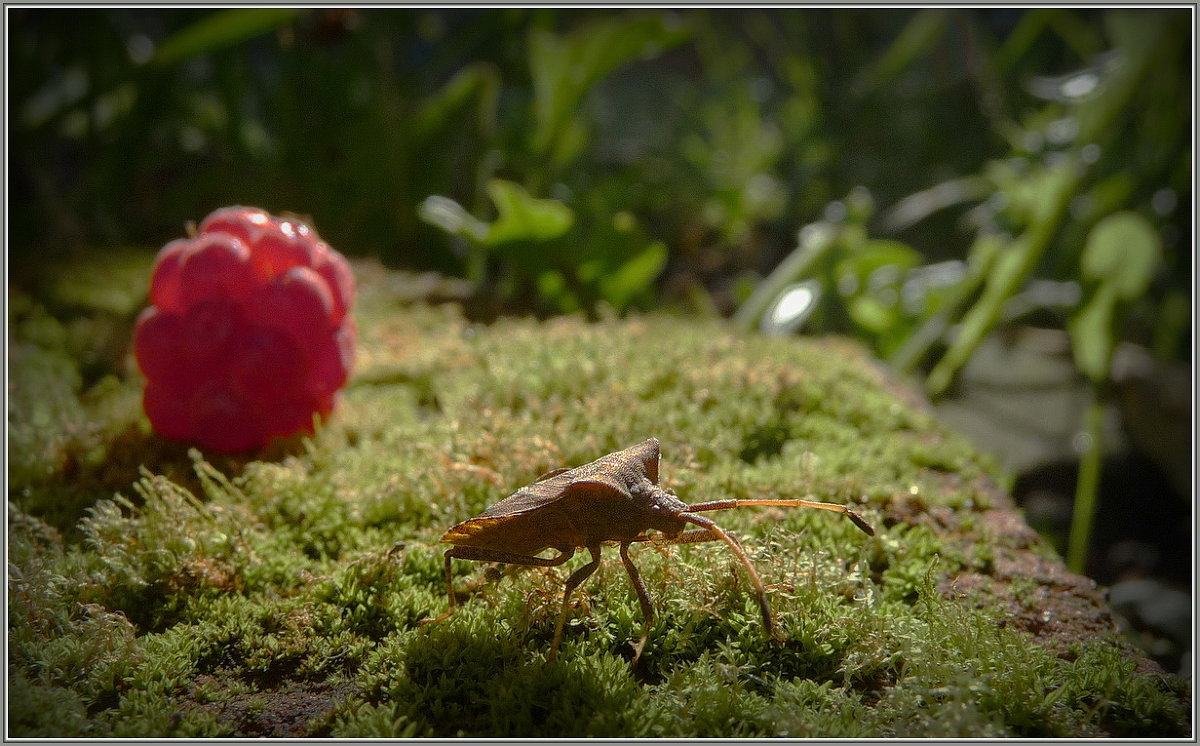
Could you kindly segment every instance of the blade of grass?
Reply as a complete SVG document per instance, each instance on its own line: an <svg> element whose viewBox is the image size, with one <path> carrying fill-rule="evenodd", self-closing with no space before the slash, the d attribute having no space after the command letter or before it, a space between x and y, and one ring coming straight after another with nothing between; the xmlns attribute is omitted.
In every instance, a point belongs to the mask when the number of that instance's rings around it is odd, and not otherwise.
<svg viewBox="0 0 1200 746"><path fill-rule="evenodd" d="M211 14L163 41L154 57L153 64L157 66L167 66L200 54L212 52L232 46L270 31L292 21L301 11L293 8L246 8L222 10Z"/></svg>
<svg viewBox="0 0 1200 746"><path fill-rule="evenodd" d="M1056 234L1072 198L1076 194L1083 175L1083 169L1076 156L1057 167L1056 177L1047 183L1046 206L1025 234L1012 243L997 261L995 270L989 277L983 294L964 316L960 331L945 354L931 371L927 380L927 390L935 397L945 392L959 371L1000 318L1004 302L1017 292L1035 268Z"/></svg>
<svg viewBox="0 0 1200 746"><path fill-rule="evenodd" d="M1084 575L1096 508L1103 454L1102 431L1104 409L1102 400L1097 389L1093 388L1093 396L1085 416L1086 447L1082 454L1076 489L1068 548L1067 564L1071 571Z"/></svg>

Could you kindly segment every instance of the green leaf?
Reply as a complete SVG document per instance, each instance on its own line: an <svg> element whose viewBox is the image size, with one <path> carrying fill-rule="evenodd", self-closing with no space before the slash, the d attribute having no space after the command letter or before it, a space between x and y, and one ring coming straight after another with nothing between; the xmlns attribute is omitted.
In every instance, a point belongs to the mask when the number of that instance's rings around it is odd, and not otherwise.
<svg viewBox="0 0 1200 746"><path fill-rule="evenodd" d="M155 65L166 66L200 54L209 53L233 46L289 23L300 13L300 9L272 7L268 8L244 8L220 10L209 15L163 41L153 59Z"/></svg>
<svg viewBox="0 0 1200 746"><path fill-rule="evenodd" d="M889 329L897 319L898 312L893 308L888 307L876 298L869 295L859 295L848 303L847 310L852 320L860 327L874 334L879 334Z"/></svg>
<svg viewBox="0 0 1200 746"><path fill-rule="evenodd" d="M1184 356L1183 347L1191 340L1191 299L1189 293L1177 289L1169 292L1159 305L1154 326L1152 349L1159 358L1168 360Z"/></svg>
<svg viewBox="0 0 1200 746"><path fill-rule="evenodd" d="M533 198L519 184L497 179L489 182L487 189L499 213L497 220L492 223L484 240L485 244L491 247L510 242L547 241L561 237L571 228L574 222L574 212L557 200Z"/></svg>
<svg viewBox="0 0 1200 746"><path fill-rule="evenodd" d="M600 279L600 286L603 298L619 310L628 306L640 292L650 286L666 266L668 255L666 244L656 241L648 246L641 252L626 262L613 273Z"/></svg>
<svg viewBox="0 0 1200 746"><path fill-rule="evenodd" d="M982 296L965 315L957 335L943 356L931 371L926 382L927 390L935 397L944 392L957 373L1000 319L1004 303L1020 289L1054 239L1084 172L1077 159L1067 158L1060 164L1037 177L1039 203L1033 206L1034 213L1026 233L1010 243L1008 247L997 259Z"/></svg>
<svg viewBox="0 0 1200 746"><path fill-rule="evenodd" d="M847 275L854 275L858 281L856 285L859 292L865 291L872 275L884 267L895 266L898 275L917 266L920 262L921 256L918 252L906 244L899 241L876 239L864 242L851 254L838 263L836 273L839 279Z"/></svg>
<svg viewBox="0 0 1200 746"><path fill-rule="evenodd" d="M1186 53L1188 43L1187 24L1173 23L1171 14L1159 12L1142 12L1131 8L1104 14L1106 28L1121 62L1106 76L1100 94L1081 103L1077 111L1079 126L1076 142L1080 143L1103 142L1121 129L1114 123L1127 109L1130 101L1144 85L1148 78L1156 74L1154 63L1157 59L1172 59L1171 54Z"/></svg>
<svg viewBox="0 0 1200 746"><path fill-rule="evenodd" d="M656 14L637 17L608 18L592 23L566 35L539 29L532 31L529 41L529 59L534 91L535 128L533 132L533 148L536 153L547 154L565 129L580 100L593 85L619 67L637 58L650 56L683 42L690 33L687 29L675 27L668 18Z"/></svg>
<svg viewBox="0 0 1200 746"><path fill-rule="evenodd" d="M923 321L919 328L901 343L890 360L897 369L906 372L912 371L924 358L936 343L944 338L953 321L958 318L959 310L975 295L976 291L984 282L996 258L1000 255L1006 244L998 235L980 232L968 250L966 275L957 285L946 290L946 299L936 305L932 315Z"/></svg>
<svg viewBox="0 0 1200 746"><path fill-rule="evenodd" d="M1036 169L1026 177L1018 179L1015 184L1004 191L1016 210L1016 214L1024 217L1031 225L1052 222L1057 211L1059 196L1071 192L1078 178L1072 165L1065 164Z"/></svg>
<svg viewBox="0 0 1200 746"><path fill-rule="evenodd" d="M547 270L538 275L536 282L540 296L554 303L559 312L567 314L577 312L581 306L577 295L569 289L562 273L557 270Z"/></svg>
<svg viewBox="0 0 1200 746"><path fill-rule="evenodd" d="M980 297L964 316L957 334L942 358L931 371L927 380L927 387L931 394L937 395L943 393L949 386L954 376L970 357L1000 316L1004 302L1012 295L1028 273L1031 262L1030 256L1038 247L1023 237L1014 241L996 257Z"/></svg>
<svg viewBox="0 0 1200 746"><path fill-rule="evenodd" d="M488 233L488 225L480 221L470 214L464 207L454 200L440 195L432 195L424 200L418 207L418 215L422 220L439 228L452 235L460 236L478 244L484 241Z"/></svg>
<svg viewBox="0 0 1200 746"><path fill-rule="evenodd" d="M1145 218L1133 212L1123 211L1111 215L1098 222L1089 234L1081 260L1082 273L1085 278L1113 286L1116 297L1130 301L1144 293L1161 261L1162 245L1158 232Z"/></svg>
<svg viewBox="0 0 1200 746"><path fill-rule="evenodd" d="M862 73L856 81L855 90L858 95L866 94L878 87L893 80L922 56L929 55L935 48L940 38L944 36L949 15L946 9L938 8L919 10L912 18L882 57L872 66Z"/></svg>
<svg viewBox="0 0 1200 746"><path fill-rule="evenodd" d="M1068 329L1072 342L1073 353L1077 367L1093 382L1099 383L1108 378L1116 337L1114 322L1114 312L1116 304L1115 290L1112 284L1102 284L1097 291L1076 313L1068 322Z"/></svg>
<svg viewBox="0 0 1200 746"><path fill-rule="evenodd" d="M418 109L413 128L415 139L421 140L445 127L452 117L468 115L464 110L473 102L477 103L478 115L472 118L477 122L480 134L489 135L495 130L497 104L502 86L499 73L494 65L487 63L475 63L461 70L435 94L422 103Z"/></svg>

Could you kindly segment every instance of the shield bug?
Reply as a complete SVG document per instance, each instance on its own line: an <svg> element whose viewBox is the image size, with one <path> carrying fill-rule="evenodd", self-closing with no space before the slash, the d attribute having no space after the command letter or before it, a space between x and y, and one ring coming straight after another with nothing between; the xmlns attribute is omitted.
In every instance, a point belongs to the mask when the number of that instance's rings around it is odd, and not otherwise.
<svg viewBox="0 0 1200 746"><path fill-rule="evenodd" d="M458 559L543 567L561 566L581 548L589 550L591 561L574 571L567 579L548 659L555 661L569 607L570 594L599 567L602 545L616 545L637 594L644 617L641 638L634 647L634 665L647 642L655 611L645 586L628 552L633 543L646 542L662 545L722 541L735 553L755 589L766 633L774 634L774 625L765 587L736 537L698 513L752 506L782 506L815 508L844 514L863 532L874 536L874 530L856 513L842 505L794 499L730 499L686 505L674 492L659 487L660 444L652 438L579 467L553 471L485 510L483 514L449 528L440 541L454 545L445 552L445 575L449 596L449 610L432 622L444 619L455 612L451 560ZM558 553L548 558L536 556L550 548Z"/></svg>

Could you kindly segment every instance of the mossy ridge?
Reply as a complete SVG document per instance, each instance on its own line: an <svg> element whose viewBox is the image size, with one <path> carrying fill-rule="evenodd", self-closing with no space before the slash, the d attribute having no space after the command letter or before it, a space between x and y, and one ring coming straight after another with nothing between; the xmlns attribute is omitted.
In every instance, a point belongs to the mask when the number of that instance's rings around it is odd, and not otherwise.
<svg viewBox="0 0 1200 746"><path fill-rule="evenodd" d="M387 274L372 267L361 275L361 361L338 415L312 439L281 445L255 460L197 455L149 435L134 406L140 381L126 364L90 383L44 319L18 335L46 364L13 372L36 385L14 387L10 427L43 434L10 442L25 470L9 494L10 586L12 654L9 667L14 735L136 736L279 735L673 736L1187 735L1188 683L1139 670L1104 630L1062 658L1010 625L1004 603L945 597L956 577L1006 578L1014 553L1046 555L1039 540L995 529L991 507L1004 507L984 460L922 412L898 401L861 350L841 340L736 338L721 324L653 316L589 324L578 318L472 325L451 305L429 307L397 294ZM737 562L718 544L636 552L659 614L637 675L628 671L629 644L641 627L636 598L613 557L575 595L560 664L543 666L566 571L522 571L497 580L477 564L455 563L456 587L465 602L457 615L436 626L417 625L446 608L438 538L443 530L554 467L582 463L653 434L663 442L663 482L689 500L772 495L858 502L880 533L868 540L844 520L811 510L753 509L723 513L720 523L739 532L771 593L785 642L768 642ZM54 501L66 491L79 499L65 509Z"/></svg>

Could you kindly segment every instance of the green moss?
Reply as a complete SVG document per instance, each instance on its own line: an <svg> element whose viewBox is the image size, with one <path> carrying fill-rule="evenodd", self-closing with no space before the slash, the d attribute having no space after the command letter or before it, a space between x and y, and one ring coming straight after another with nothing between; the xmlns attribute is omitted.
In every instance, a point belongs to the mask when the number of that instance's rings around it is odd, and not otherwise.
<svg viewBox="0 0 1200 746"><path fill-rule="evenodd" d="M119 317L129 317L137 313L145 304L148 293L147 264L154 258L154 253L141 248L126 247L108 249L98 258L91 258L87 261L71 261L42 270L38 293L52 308L64 312L76 310L89 314L102 314Z"/></svg>
<svg viewBox="0 0 1200 746"><path fill-rule="evenodd" d="M379 705L357 702L352 706L338 712L330 730L330 737L337 739L363 738L392 739L422 738L430 736L430 731L417 720L413 720L401 712L401 706L391 702Z"/></svg>
<svg viewBox="0 0 1200 746"><path fill-rule="evenodd" d="M1135 672L1135 664L1110 646L1083 642L1079 656L1067 667L1065 680L1060 689L1060 698L1065 704L1088 711L1099 725L1114 735L1131 738L1188 737L1192 733L1186 709L1191 696L1190 682L1167 675L1140 675Z"/></svg>
<svg viewBox="0 0 1200 746"><path fill-rule="evenodd" d="M220 722L214 714L196 709L181 708L172 698L161 693L144 690L134 690L123 696L117 708L103 712L99 719L108 727L112 738L207 738L230 737L232 729Z"/></svg>
<svg viewBox="0 0 1200 746"><path fill-rule="evenodd" d="M10 422L8 434L10 447L10 480L14 486L21 487L40 483L60 468L59 453L83 426L77 405L77 396L81 383L78 369L60 352L27 342L15 341L9 347Z"/></svg>
<svg viewBox="0 0 1200 746"><path fill-rule="evenodd" d="M89 720L86 705L78 693L67 687L33 684L18 672L9 676L7 695L9 712L8 727L11 734L26 738L78 738L104 734L99 726Z"/></svg>
<svg viewBox="0 0 1200 746"><path fill-rule="evenodd" d="M1190 690L1181 679L1137 673L1114 636L1097 635L1068 662L1004 623L1004 604L965 605L936 591L962 572L990 573L1005 546L991 546L982 512L996 500L990 463L928 416L901 403L863 351L842 341L740 337L721 324L654 316L589 323L573 318L472 325L452 306L428 307L401 296L382 269L362 265L359 307L360 359L336 416L311 439L282 443L251 457L218 457L157 439L139 412L137 372L123 363L100 375L85 374L69 331L93 302L95 319L112 312L106 294L75 293L71 305L20 296L9 320L17 335L10 385L10 454L15 476L9 496L10 722L14 736L192 737L303 734L339 737L791 737L1175 735L1190 733ZM499 573L481 563L453 562L459 613L437 624L421 624L447 609L440 534L554 467L580 464L653 435L663 442L662 482L689 501L774 496L853 502L878 532L871 539L834 513L781 508L746 509L712 514L739 537L770 591L780 640L767 637L745 571L722 543L632 550L657 612L639 668L628 665L643 623L636 595L611 548L598 572L573 594L558 662L546 664L566 574L587 560L578 556L564 567ZM75 319L58 320L44 309L68 306ZM1039 542L1025 551L1051 555Z"/></svg>
<svg viewBox="0 0 1200 746"><path fill-rule="evenodd" d="M774 697L763 713L764 724L770 728L770 735L785 738L869 738L880 734L872 726L876 719L873 710L862 702L854 690L847 688L835 688L831 680L820 683L805 679L786 679L771 682Z"/></svg>

